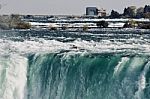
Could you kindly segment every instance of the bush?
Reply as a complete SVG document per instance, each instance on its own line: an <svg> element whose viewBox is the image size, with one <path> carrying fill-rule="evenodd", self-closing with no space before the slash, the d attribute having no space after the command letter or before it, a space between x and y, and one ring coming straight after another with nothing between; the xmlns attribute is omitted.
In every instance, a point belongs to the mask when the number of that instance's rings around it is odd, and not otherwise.
<svg viewBox="0 0 150 99"><path fill-rule="evenodd" d="M15 28L14 26L15 29L30 29L31 27L32 26L28 23L22 22L19 23L17 23Z"/></svg>

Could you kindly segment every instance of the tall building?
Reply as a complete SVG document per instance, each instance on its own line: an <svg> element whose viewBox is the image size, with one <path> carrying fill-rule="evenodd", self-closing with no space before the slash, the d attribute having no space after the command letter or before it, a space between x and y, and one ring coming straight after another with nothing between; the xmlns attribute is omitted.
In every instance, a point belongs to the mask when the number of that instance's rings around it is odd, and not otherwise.
<svg viewBox="0 0 150 99"><path fill-rule="evenodd" d="M98 9L95 7L87 7L86 10L86 15L92 15L90 16L98 15Z"/></svg>

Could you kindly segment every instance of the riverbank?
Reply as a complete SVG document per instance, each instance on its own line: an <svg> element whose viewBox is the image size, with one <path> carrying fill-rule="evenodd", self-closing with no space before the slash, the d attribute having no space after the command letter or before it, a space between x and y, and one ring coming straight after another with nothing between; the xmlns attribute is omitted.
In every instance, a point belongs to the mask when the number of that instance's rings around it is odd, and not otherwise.
<svg viewBox="0 0 150 99"><path fill-rule="evenodd" d="M106 28L129 28L146 29L150 29L150 19L143 19L145 18L137 19L130 19L128 18L124 19L120 18L121 19L108 19L92 17L87 17L67 16L57 16L39 15L31 15L33 16L25 15L15 15L11 14L13 15L1 15L0 18L0 29L6 30L11 29L41 29L58 30L68 30L72 29L79 30L83 30L85 31L89 29Z"/></svg>
<svg viewBox="0 0 150 99"><path fill-rule="evenodd" d="M11 14L13 15L1 15L0 18L0 29L4 30L15 29L27 29L31 28L30 24L27 22L21 20L21 16L19 15L15 15Z"/></svg>

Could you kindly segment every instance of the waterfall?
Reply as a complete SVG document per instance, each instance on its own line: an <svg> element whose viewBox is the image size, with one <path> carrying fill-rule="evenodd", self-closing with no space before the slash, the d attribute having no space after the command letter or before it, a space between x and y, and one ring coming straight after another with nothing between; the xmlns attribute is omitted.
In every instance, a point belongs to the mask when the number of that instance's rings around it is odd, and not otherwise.
<svg viewBox="0 0 150 99"><path fill-rule="evenodd" d="M143 99L144 97L144 90L146 87L146 83L147 85L146 80L146 75L149 70L150 64L150 62L148 62L145 66L139 77L138 85L138 89L136 93L135 94L135 99Z"/></svg>
<svg viewBox="0 0 150 99"><path fill-rule="evenodd" d="M0 99L24 99L25 92L25 88L27 79L26 77L27 73L27 68L28 62L27 58L20 56L16 54L9 54L11 55L4 56L0 56Z"/></svg>
<svg viewBox="0 0 150 99"><path fill-rule="evenodd" d="M137 56L131 57L129 56L125 57L118 54L119 55L107 54L78 54L60 53L56 53L52 54L38 54L32 55L29 57L28 78L28 99L77 99L75 98L82 99L118 99L129 99L131 98L136 99L135 94L140 94L140 90L142 90L146 87L145 84L143 88L143 85L147 82L142 82L143 80L143 74L145 78L145 76L148 71L148 64L144 65L147 61L147 57L143 56ZM143 71L141 71L143 67L145 67ZM143 98L139 98L137 99L142 99Z"/></svg>
<svg viewBox="0 0 150 99"><path fill-rule="evenodd" d="M110 29L106 30L101 28L101 31L93 31L89 32L85 31L84 32L62 31L36 30L19 30L0 31L0 99L150 99L150 70L149 68L150 64L149 60L150 54L150 43L149 39L150 35L149 31L143 32L146 30L136 30L114 29Z"/></svg>

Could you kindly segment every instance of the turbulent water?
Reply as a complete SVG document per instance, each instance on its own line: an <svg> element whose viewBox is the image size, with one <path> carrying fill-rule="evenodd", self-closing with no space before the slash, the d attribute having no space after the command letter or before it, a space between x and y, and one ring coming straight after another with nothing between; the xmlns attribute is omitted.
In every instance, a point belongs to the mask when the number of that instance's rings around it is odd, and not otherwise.
<svg viewBox="0 0 150 99"><path fill-rule="evenodd" d="M0 99L150 99L150 30L126 29L100 29L98 30L90 30L85 32L81 31L60 31L38 30L20 30L0 31L0 95Z"/></svg>

